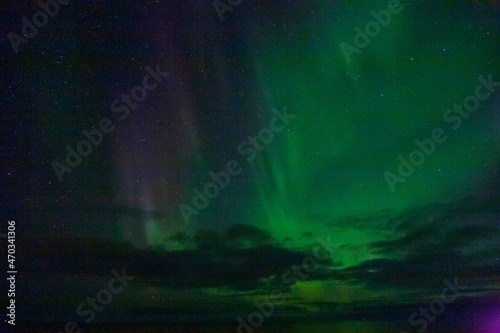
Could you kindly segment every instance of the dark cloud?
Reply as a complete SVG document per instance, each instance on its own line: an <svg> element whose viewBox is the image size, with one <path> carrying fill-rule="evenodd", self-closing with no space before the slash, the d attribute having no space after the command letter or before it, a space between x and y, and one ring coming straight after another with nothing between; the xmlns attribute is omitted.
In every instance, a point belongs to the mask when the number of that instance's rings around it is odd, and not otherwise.
<svg viewBox="0 0 500 333"><path fill-rule="evenodd" d="M250 225L244 224L238 224L229 228L226 233L227 242L231 242L232 245L239 247L249 247L267 244L275 243L275 240L271 236L269 232Z"/></svg>
<svg viewBox="0 0 500 333"><path fill-rule="evenodd" d="M484 277L482 287L485 288L495 282L494 276L500 273L498 263L500 259L500 228L498 224L500 216L499 198L496 191L485 197L470 197L447 203L431 204L408 209L388 219L387 230L390 236L385 240L375 241L369 244L372 254L385 258L365 261L358 265L330 272L331 279L366 285L373 288L425 288L429 290L441 287L443 279L451 279L455 277L466 279L479 276ZM364 221L376 220L380 218L380 214L371 219L367 217Z"/></svg>
<svg viewBox="0 0 500 333"><path fill-rule="evenodd" d="M434 204L426 206L421 206L404 211L391 220L397 224L390 239L371 243L371 247L374 253L388 255L396 253L407 257L422 253L437 253L448 250L460 251L471 245L477 245L486 239L490 240L492 246L499 246L500 232L498 221L500 214L500 207L491 204L499 199L492 197L485 201L474 197L470 197L446 204ZM474 247L468 249L468 252L474 251Z"/></svg>
<svg viewBox="0 0 500 333"><path fill-rule="evenodd" d="M108 276L111 270L126 267L127 272L138 277L144 284L176 288L226 287L235 291L265 289L269 288L270 284L263 281L269 277L282 275L285 271L293 266L301 266L304 259L313 255L309 250L291 250L279 246L267 231L244 225L239 225L231 228L223 235L217 232L208 230L199 230L193 238L198 248L179 251L164 251L157 249L139 250L125 243L94 241L85 241L81 239L67 239L53 240L31 239L32 245L26 253L29 264L27 271L38 274L61 273L79 276L84 280L93 276ZM188 236L180 232L174 238L184 241L190 241ZM321 264L329 265L334 263L326 261ZM39 259L42 252L44 260ZM278 284L282 280L276 279Z"/></svg>
<svg viewBox="0 0 500 333"><path fill-rule="evenodd" d="M425 290L427 294L438 291L442 288L444 279L452 280L456 277L462 280L466 280L477 277L483 277L482 284L475 287L478 290L489 290L491 285L495 280L491 277L500 274L500 267L469 262L464 264L464 257L458 254L451 252L437 254L421 256L417 255L410 258L400 260L384 259L377 259L365 261L358 265L339 270L332 271L330 274L331 279L350 282L352 284L361 284L375 290L399 290L407 292L411 290Z"/></svg>
<svg viewBox="0 0 500 333"><path fill-rule="evenodd" d="M216 231L208 230L197 230L197 231L194 237L194 240L199 250L219 249L224 246L224 241L222 235Z"/></svg>

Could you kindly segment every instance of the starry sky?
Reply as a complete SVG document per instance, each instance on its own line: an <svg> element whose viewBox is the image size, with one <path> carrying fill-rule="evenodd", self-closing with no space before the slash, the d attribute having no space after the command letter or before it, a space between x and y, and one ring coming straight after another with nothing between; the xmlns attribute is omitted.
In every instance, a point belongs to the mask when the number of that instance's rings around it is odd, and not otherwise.
<svg viewBox="0 0 500 333"><path fill-rule="evenodd" d="M346 57L339 44L354 45L355 29L373 20L369 11L387 9L387 1L246 1L224 13L222 22L210 1L142 1L124 4L114 1L73 1L59 7L59 12L15 53L7 36L10 31L20 35L23 15L30 18L39 8L36 2L0 5L1 127L0 197L2 229L7 220L17 220L19 269L18 320L45 322L83 321L74 313L77 305L108 282L111 270L124 268L137 278L97 317L96 322L232 322L254 310L253 300L266 301L273 289L281 289L286 296L269 321L285 318L344 318L353 314L387 319L388 314L399 310L404 321L420 304L426 304L442 290L444 279L460 281L463 295L460 306L488 314L499 309L500 267L500 87L486 88L481 81L499 81L500 9L496 1L401 2L401 11L359 52ZM66 163L67 145L76 149L78 143L105 118L112 120L114 127L81 163L58 179L52 163ZM236 161L240 169L207 205L185 220L180 204L194 208L193 197L212 180L210 174L226 170L229 161ZM409 161L419 142L430 138L436 128L446 136L413 172L391 188L386 173L398 174L399 156ZM111 104L141 84L149 68L169 73L120 119ZM312 256L319 238L331 242L331 253L306 277L284 284L282 274ZM283 112L294 116L250 159L241 151ZM472 113L451 119L448 112L474 93L480 84L482 94L490 93Z"/></svg>

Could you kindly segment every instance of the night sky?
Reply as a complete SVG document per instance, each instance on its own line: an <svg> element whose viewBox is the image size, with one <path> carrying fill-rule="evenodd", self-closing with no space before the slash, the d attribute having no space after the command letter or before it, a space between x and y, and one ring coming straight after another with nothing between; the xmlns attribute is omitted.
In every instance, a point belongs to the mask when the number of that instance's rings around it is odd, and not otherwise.
<svg viewBox="0 0 500 333"><path fill-rule="evenodd" d="M31 328L44 323L58 323L60 332L70 320L84 328L97 323L215 324L226 323L236 332L239 317L247 321L257 304L269 303L273 289L283 294L259 327L282 321L375 321L394 331L422 332L423 324L408 323L411 314L440 296L446 281L458 281L460 297L428 324L430 332L439 322L465 320L474 327L467 332L500 332L500 70L500 8L497 1L402 1L391 8L391 19L363 43L357 32L388 6L388 1L244 1L219 14L211 1L72 1L59 7L37 34L14 47L11 32L22 38L23 15L30 20L41 8L35 1L19 4L3 2L0 6L1 135L0 144L0 233L7 234L7 221L16 220L16 321ZM88 322L75 309L88 297L94 297L122 269L135 278ZM6 299L7 241L0 238L2 303ZM338 332L350 332L348 324Z"/></svg>

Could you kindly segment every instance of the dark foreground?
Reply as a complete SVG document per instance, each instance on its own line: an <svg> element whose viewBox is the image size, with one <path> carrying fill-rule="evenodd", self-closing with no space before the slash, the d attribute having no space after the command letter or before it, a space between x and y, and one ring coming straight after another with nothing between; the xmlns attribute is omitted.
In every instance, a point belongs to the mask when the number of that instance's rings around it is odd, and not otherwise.
<svg viewBox="0 0 500 333"><path fill-rule="evenodd" d="M340 333L390 333L417 332L416 328L421 327L413 327L407 323L400 323L365 321L352 321L350 322L329 322L307 323L271 323L265 324L251 332L264 332L311 333L329 333L333 332ZM128 332L132 333L139 332L152 333L159 332L234 332L251 333L244 329L238 331L237 326L229 324L205 324L201 325L179 324L166 324L162 325L156 324L152 325L148 324L119 324L115 325L97 325L91 326L81 332ZM500 332L500 327L498 323L490 322L475 323L462 321L454 323L446 322L430 324L424 332L489 333L493 333ZM3 330L3 332L39 332L41 333L64 332L64 324L54 325L33 325L26 326L24 325L14 330Z"/></svg>

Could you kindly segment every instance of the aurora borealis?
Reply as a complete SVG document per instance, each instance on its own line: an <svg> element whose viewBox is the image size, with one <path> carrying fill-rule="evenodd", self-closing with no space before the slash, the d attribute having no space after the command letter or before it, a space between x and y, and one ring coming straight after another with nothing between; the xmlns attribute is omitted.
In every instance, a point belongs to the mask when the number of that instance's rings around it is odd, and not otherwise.
<svg viewBox="0 0 500 333"><path fill-rule="evenodd" d="M50 324L63 332L68 321L90 331L96 324L157 324L157 331L232 331L363 332L440 331L455 324L466 332L498 332L500 311L500 70L500 7L496 1L401 2L398 12L362 48L356 46L356 35L383 10L387 10L389 1L243 1L220 18L211 1L90 2L74 0L63 6L37 36L14 51L6 34L21 31L22 19L41 9L37 4L2 4L1 35L2 100L1 234L6 232L7 221L16 220L18 273L17 316L20 327ZM58 177L52 162L65 163L68 145L76 150L86 131L99 130L101 119L110 119L115 126L72 171ZM122 267L135 278L88 322L76 309L88 297L94 297ZM142 100L134 91L159 63L166 76ZM387 172L397 175L401 160L414 161L417 148L426 158L398 183L388 184ZM438 315L422 314L420 308L432 308L446 286L449 300L456 280L457 295ZM482 96L475 111L459 107L471 96ZM257 304L274 304L269 317ZM347 58L343 43L359 48ZM431 153L420 146L434 139ZM2 263L7 244L0 238ZM273 302L275 290L282 292Z"/></svg>

